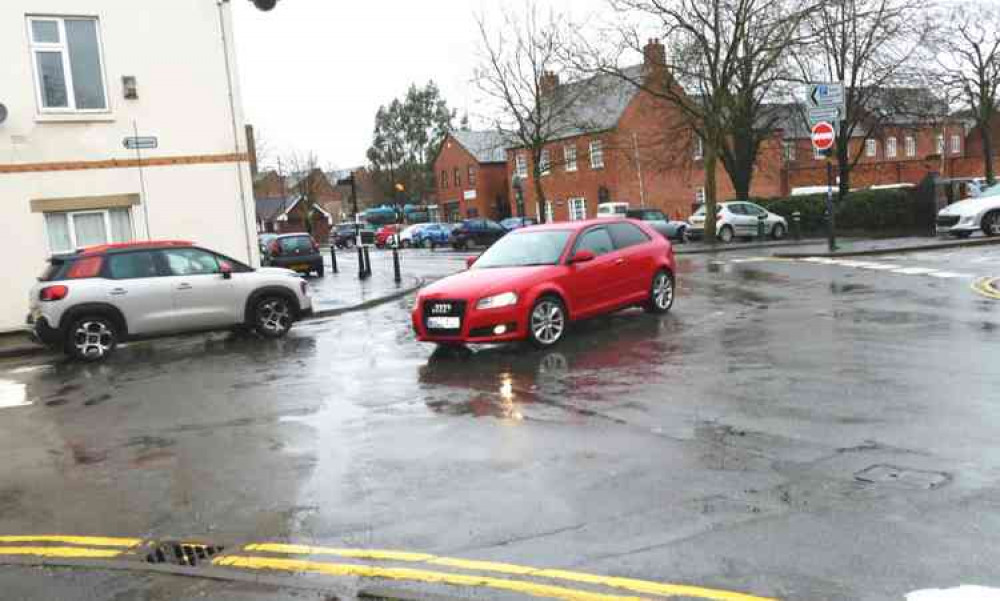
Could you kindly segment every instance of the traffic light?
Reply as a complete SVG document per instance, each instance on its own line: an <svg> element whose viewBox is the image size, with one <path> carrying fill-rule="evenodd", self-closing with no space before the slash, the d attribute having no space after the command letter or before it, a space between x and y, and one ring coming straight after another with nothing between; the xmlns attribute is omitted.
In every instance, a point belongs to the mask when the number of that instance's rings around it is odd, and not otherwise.
<svg viewBox="0 0 1000 601"><path fill-rule="evenodd" d="M255 7L262 11L269 11L275 8L278 0L251 0Z"/></svg>

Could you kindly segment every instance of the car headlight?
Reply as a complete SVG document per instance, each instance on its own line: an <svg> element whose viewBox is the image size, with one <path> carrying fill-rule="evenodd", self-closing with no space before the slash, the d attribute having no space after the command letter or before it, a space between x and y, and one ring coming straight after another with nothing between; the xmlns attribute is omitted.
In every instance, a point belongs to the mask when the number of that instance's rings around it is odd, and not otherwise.
<svg viewBox="0 0 1000 601"><path fill-rule="evenodd" d="M513 305L517 303L518 297L515 292L505 292L505 293L483 298L478 301L476 307L478 309L493 309Z"/></svg>
<svg viewBox="0 0 1000 601"><path fill-rule="evenodd" d="M960 222L966 224L971 223L975 221L975 215L966 215L961 217Z"/></svg>

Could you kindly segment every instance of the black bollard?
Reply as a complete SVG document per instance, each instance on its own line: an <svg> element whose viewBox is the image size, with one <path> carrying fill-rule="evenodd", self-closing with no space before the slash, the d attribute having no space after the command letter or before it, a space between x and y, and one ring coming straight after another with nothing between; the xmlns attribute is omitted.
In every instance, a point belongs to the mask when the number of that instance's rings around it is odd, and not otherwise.
<svg viewBox="0 0 1000 601"><path fill-rule="evenodd" d="M337 258L336 251L336 245L331 243L330 247L330 251L332 262L332 269L333 273L339 273Z"/></svg>
<svg viewBox="0 0 1000 601"><path fill-rule="evenodd" d="M793 231L793 236L796 241L801 240L801 214L798 210L792 213Z"/></svg>
<svg viewBox="0 0 1000 601"><path fill-rule="evenodd" d="M365 278L371 277L372 272L369 246L365 245L364 248L364 252Z"/></svg>
<svg viewBox="0 0 1000 601"><path fill-rule="evenodd" d="M365 267L363 247L362 245L357 246L358 260L358 278L363 280L365 277Z"/></svg>
<svg viewBox="0 0 1000 601"><path fill-rule="evenodd" d="M397 247L393 246L392 252L393 256L394 280L397 284L401 282L401 278L400 261Z"/></svg>

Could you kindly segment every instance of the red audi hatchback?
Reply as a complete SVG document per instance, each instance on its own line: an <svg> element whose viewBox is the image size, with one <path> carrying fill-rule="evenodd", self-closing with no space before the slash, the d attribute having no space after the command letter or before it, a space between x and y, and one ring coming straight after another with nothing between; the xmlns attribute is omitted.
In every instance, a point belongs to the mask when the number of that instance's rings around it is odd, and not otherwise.
<svg viewBox="0 0 1000 601"><path fill-rule="evenodd" d="M550 347L561 340L570 322L632 306L642 306L651 312L664 313L672 307L675 294L675 260L671 243L647 225L639 221L602 219L589 221L556 223L529 227L510 232L477 259L470 259L467 271L439 280L420 291L411 317L419 340L448 345L470 343L494 343L527 339L538 347Z"/></svg>

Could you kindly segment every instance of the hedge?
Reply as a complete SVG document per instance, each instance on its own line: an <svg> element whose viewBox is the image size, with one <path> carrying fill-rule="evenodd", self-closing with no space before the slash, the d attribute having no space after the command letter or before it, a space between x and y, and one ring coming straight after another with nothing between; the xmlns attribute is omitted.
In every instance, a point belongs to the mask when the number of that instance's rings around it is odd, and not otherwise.
<svg viewBox="0 0 1000 601"><path fill-rule="evenodd" d="M933 206L922 199L915 189L886 189L882 190L861 190L848 193L843 200L837 202L835 193L835 206L837 229L841 231L854 231L872 233L887 232L924 232L932 228L934 217ZM787 219L791 225L793 212L800 211L802 231L807 234L825 232L826 194L815 194L780 198L750 199L754 202Z"/></svg>

